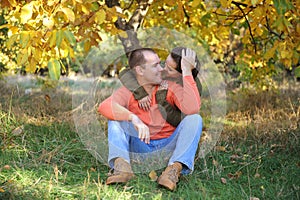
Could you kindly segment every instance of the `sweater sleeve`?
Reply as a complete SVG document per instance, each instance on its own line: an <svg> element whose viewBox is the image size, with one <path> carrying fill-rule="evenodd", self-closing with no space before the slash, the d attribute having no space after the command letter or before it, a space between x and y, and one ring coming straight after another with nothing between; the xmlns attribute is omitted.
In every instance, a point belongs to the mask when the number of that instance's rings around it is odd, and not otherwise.
<svg viewBox="0 0 300 200"><path fill-rule="evenodd" d="M170 98L171 102L175 102L174 103L181 111L182 112L188 115L191 114L196 114L199 112L201 105L201 101L198 89L196 83L193 78L192 76L184 76L183 79L183 84L182 86L173 82L173 84L171 81L168 94L168 98Z"/></svg>
<svg viewBox="0 0 300 200"><path fill-rule="evenodd" d="M117 90L109 97L102 102L100 104L98 108L98 112L105 117L110 120L121 120L119 121L129 120L129 115L132 113L127 109L128 105L131 94L125 87L121 87L121 88Z"/></svg>

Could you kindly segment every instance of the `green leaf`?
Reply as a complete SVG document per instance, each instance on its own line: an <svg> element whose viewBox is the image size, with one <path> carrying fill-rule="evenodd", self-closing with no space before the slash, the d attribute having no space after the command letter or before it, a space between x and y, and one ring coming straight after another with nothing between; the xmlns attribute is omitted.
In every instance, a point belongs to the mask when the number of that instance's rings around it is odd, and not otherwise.
<svg viewBox="0 0 300 200"><path fill-rule="evenodd" d="M65 30L64 33L65 38L66 38L71 45L75 45L76 43L76 39L71 31L67 30Z"/></svg>
<svg viewBox="0 0 300 200"><path fill-rule="evenodd" d="M56 32L56 45L59 49L60 46L64 35L63 36L63 32L64 31L60 30Z"/></svg>
<svg viewBox="0 0 300 200"><path fill-rule="evenodd" d="M297 67L296 67L294 72L296 77L296 78L300 78L300 66L299 66Z"/></svg>
<svg viewBox="0 0 300 200"><path fill-rule="evenodd" d="M50 78L53 80L59 80L60 76L61 68L60 62L57 60L50 60L48 63L47 67L48 67Z"/></svg>
<svg viewBox="0 0 300 200"><path fill-rule="evenodd" d="M236 28L231 27L233 28L231 28L232 33L236 35L240 35L240 30Z"/></svg>

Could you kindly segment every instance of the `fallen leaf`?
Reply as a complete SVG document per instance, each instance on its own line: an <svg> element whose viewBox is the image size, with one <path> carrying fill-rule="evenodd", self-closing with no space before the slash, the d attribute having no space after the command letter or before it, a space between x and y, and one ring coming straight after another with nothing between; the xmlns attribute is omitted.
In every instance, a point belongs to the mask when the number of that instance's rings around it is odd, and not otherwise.
<svg viewBox="0 0 300 200"><path fill-rule="evenodd" d="M218 165L218 161L217 161L213 159L213 161L212 161L214 166L217 167Z"/></svg>
<svg viewBox="0 0 300 200"><path fill-rule="evenodd" d="M149 174L149 176L152 181L156 181L158 177L155 171L153 169Z"/></svg>
<svg viewBox="0 0 300 200"><path fill-rule="evenodd" d="M259 198L255 197L250 197L250 200L259 200Z"/></svg>
<svg viewBox="0 0 300 200"><path fill-rule="evenodd" d="M224 184L228 183L226 182L228 181L224 178L221 178L221 182Z"/></svg>
<svg viewBox="0 0 300 200"><path fill-rule="evenodd" d="M95 172L96 172L96 169L92 167L91 166L90 171Z"/></svg>
<svg viewBox="0 0 300 200"><path fill-rule="evenodd" d="M231 173L227 174L228 178L233 179L238 179L242 174L242 172L240 171L238 171L233 174Z"/></svg>
<svg viewBox="0 0 300 200"><path fill-rule="evenodd" d="M225 152L226 151L226 147L224 146L217 146L214 148L218 151Z"/></svg>
<svg viewBox="0 0 300 200"><path fill-rule="evenodd" d="M24 130L24 126L23 125L16 128L12 131L12 134L16 136L20 135L23 131Z"/></svg>
<svg viewBox="0 0 300 200"><path fill-rule="evenodd" d="M10 168L10 166L8 165L4 165L4 167L3 168L7 170L11 169Z"/></svg>
<svg viewBox="0 0 300 200"><path fill-rule="evenodd" d="M238 154L234 154L230 156L230 160L236 160L241 158Z"/></svg>
<svg viewBox="0 0 300 200"><path fill-rule="evenodd" d="M1 188L0 187L0 192L3 193L5 192L5 190Z"/></svg>
<svg viewBox="0 0 300 200"><path fill-rule="evenodd" d="M51 101L51 97L47 94L45 95L45 99L48 103L49 102Z"/></svg>

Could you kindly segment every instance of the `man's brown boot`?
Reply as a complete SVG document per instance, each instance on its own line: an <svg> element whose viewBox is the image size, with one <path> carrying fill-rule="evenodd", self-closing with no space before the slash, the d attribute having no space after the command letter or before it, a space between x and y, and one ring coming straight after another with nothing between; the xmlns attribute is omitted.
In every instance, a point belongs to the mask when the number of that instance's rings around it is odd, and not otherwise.
<svg viewBox="0 0 300 200"><path fill-rule="evenodd" d="M114 171L112 175L107 178L106 183L107 185L117 183L125 183L134 177L134 174L129 163L124 160L123 158L117 158L114 162Z"/></svg>
<svg viewBox="0 0 300 200"><path fill-rule="evenodd" d="M178 162L175 162L175 163L167 167L160 177L159 177L157 181L158 183L159 184L173 191L176 187L176 183L178 182L180 175L180 173L182 169L182 164Z"/></svg>

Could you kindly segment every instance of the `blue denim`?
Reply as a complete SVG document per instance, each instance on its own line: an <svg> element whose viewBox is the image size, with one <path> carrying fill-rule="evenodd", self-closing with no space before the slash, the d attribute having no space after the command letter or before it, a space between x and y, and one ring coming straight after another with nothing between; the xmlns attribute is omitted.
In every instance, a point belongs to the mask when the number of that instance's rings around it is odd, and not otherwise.
<svg viewBox="0 0 300 200"><path fill-rule="evenodd" d="M121 157L133 165L140 165L139 170L153 170L153 167L162 167L167 164L170 165L176 162L181 162L183 164L182 174L190 174L194 169L194 160L200 138L202 131L202 119L200 115L196 114L186 116L177 127L170 137L156 140L150 140L150 144L146 144L137 137L138 133L131 122L125 121L108 121L108 136L109 150L108 161L111 168L113 168L114 158Z"/></svg>

